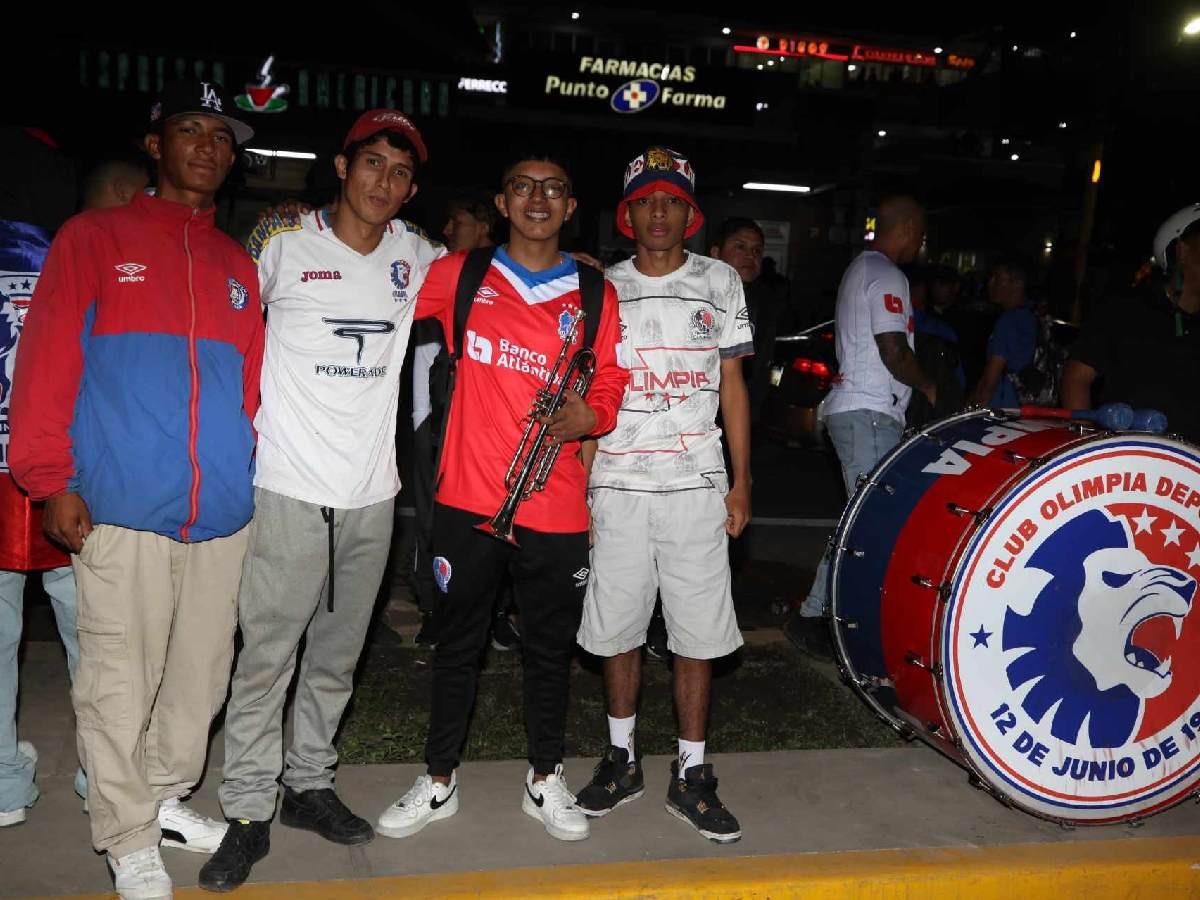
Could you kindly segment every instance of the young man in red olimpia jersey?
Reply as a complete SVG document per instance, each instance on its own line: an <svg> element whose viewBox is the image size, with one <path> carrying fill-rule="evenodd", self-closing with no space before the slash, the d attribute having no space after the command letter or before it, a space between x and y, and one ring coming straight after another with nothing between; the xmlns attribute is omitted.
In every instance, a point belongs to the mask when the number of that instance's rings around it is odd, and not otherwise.
<svg viewBox="0 0 1200 900"><path fill-rule="evenodd" d="M595 373L585 399L573 394L549 421L550 434L563 445L544 487L519 506L515 518L517 548L475 529L498 511L506 496L505 475L524 429L533 396L542 386L570 331L563 324L586 303L575 261L559 250L559 232L576 208L568 173L560 163L543 156L525 156L505 170L496 204L512 229L509 242L496 250L470 305L438 474L432 547L436 587L433 700L426 749L427 772L378 819L377 832L390 837L405 837L457 812L460 792L456 774L475 697L480 654L488 637L496 583L505 569L511 574L523 635L525 721L531 767L520 789L522 808L558 840L579 840L588 837L588 820L575 806L562 772L569 669L588 575L588 515L578 439L610 430L628 377L616 359L619 330L616 294L605 284L592 348L596 355ZM469 257L457 253L433 264L419 297L417 314L439 317L453 353L456 287ZM582 346L577 330L570 349Z"/></svg>
<svg viewBox="0 0 1200 900"><path fill-rule="evenodd" d="M672 765L665 808L711 840L728 843L741 838L740 824L719 800L713 766L704 759L713 659L730 654L742 644L732 601L727 538L739 536L750 518L749 400L742 373L742 358L753 353L752 331L740 276L728 263L684 251L684 240L698 232L704 221L694 196L694 173L689 161L673 150L655 145L633 160L626 169L623 198L617 209L617 228L636 241L636 256L607 270L620 298L624 361L629 369L628 388L613 432L585 445L594 536L592 566L578 643L603 658L611 745L577 800L588 816L601 816L644 793L644 780L634 739L642 650L657 595L661 595L669 648L674 654L673 683L679 730L679 757ZM732 480L725 469L717 411L721 414L732 467Z"/></svg>

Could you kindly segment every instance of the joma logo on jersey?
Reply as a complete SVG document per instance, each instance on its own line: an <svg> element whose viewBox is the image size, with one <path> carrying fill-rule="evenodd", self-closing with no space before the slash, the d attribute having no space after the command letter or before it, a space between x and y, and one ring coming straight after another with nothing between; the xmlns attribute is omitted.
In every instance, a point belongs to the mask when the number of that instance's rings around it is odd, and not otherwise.
<svg viewBox="0 0 1200 900"><path fill-rule="evenodd" d="M306 283L311 281L324 280L341 280L342 278L340 271L334 270L309 270L301 273L300 283Z"/></svg>
<svg viewBox="0 0 1200 900"><path fill-rule="evenodd" d="M710 381L705 371L670 371L661 376L647 370L636 370L630 372L630 391L638 393L650 393L664 390L676 390L680 388L692 388L696 389L709 385Z"/></svg>

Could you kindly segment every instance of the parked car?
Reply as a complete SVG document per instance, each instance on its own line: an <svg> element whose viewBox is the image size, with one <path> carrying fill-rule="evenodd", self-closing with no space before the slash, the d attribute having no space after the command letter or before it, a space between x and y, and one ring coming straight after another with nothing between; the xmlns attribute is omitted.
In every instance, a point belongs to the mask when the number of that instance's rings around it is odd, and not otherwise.
<svg viewBox="0 0 1200 900"><path fill-rule="evenodd" d="M825 438L824 428L817 414L818 408L838 374L833 320L828 320L795 334L777 337L770 375L770 388L763 416L763 424L768 434L790 446L812 449L832 449ZM1051 338L1062 348L1067 349L1078 336L1079 327L1062 319L1051 319Z"/></svg>
<svg viewBox="0 0 1200 900"><path fill-rule="evenodd" d="M795 334L777 337L770 375L770 387L763 414L763 424L771 436L791 446L820 449L826 446L823 427L817 416L817 408L827 393L838 371L834 337L834 322L829 320Z"/></svg>

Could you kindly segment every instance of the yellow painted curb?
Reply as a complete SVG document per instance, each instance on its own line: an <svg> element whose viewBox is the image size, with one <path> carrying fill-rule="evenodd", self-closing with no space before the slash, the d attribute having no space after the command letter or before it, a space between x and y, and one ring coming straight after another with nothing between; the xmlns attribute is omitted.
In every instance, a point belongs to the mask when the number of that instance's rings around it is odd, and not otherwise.
<svg viewBox="0 0 1200 900"><path fill-rule="evenodd" d="M1037 898L1103 900L1182 900L1200 897L1200 837L1074 841L985 847L868 851L652 861L375 878L359 880L247 885L231 895L239 900L431 900L435 898L649 898L656 900L759 900L794 897L809 900L1033 900ZM215 896L193 887L175 891L178 898L211 900ZM88 900L112 895L87 895Z"/></svg>

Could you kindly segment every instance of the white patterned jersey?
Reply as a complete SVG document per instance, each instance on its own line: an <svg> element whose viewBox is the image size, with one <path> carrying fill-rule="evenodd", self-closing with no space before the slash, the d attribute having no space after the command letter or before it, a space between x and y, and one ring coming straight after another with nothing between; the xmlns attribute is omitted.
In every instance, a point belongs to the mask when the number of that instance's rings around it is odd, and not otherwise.
<svg viewBox="0 0 1200 900"><path fill-rule="evenodd" d="M302 501L343 509L360 508L392 498L400 491L395 438L400 379L418 292L433 261L446 253L442 246L429 240L419 229L397 219L389 224L375 250L363 256L337 238L324 211L313 211L297 220L276 218L260 224L249 240L249 250L258 263L262 299L267 309L266 341L262 375L262 404L255 422L258 433L256 486Z"/></svg>
<svg viewBox="0 0 1200 900"><path fill-rule="evenodd" d="M753 354L753 333L739 274L725 262L689 253L683 265L669 276L651 277L639 273L632 259L615 265L605 273L618 292L622 335L621 362L629 371L629 380L614 430L600 439L588 488L660 493L726 485L720 428L716 425L722 361Z"/></svg>

